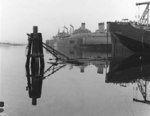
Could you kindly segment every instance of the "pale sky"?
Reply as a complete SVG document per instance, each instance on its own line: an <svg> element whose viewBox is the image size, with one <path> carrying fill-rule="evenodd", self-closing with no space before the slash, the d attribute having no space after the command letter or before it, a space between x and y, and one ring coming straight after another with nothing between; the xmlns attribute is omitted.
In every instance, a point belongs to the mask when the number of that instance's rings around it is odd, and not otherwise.
<svg viewBox="0 0 150 116"><path fill-rule="evenodd" d="M71 23L75 28L79 28L82 21L86 23L86 28L91 29L89 30L94 31L99 27L97 26L99 22L103 22L119 20L126 18L127 18L131 20L135 20L135 16L145 8L145 6L142 6L138 8L135 4L138 2L145 2L145 0L0 0L1 1L0 14L0 42L8 42L27 43L27 38L26 33L31 33L32 31L32 27L35 25L39 27L39 33L40 31L43 35L43 40L49 39L58 32L58 27L61 31L62 30L64 25L68 27Z"/></svg>

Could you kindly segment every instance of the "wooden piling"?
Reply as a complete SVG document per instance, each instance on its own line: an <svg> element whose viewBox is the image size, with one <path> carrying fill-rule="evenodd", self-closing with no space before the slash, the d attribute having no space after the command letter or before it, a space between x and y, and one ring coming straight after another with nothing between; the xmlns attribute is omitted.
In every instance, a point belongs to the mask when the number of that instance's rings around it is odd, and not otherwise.
<svg viewBox="0 0 150 116"><path fill-rule="evenodd" d="M38 28L37 26L33 26L33 33L29 34L27 34L28 36L28 48L26 64L27 79L28 83L29 97L33 98L32 99L32 105L36 105L37 100L36 99L41 97L42 84L44 72L44 58L42 40L42 34L40 33L38 33Z"/></svg>
<svg viewBox="0 0 150 116"><path fill-rule="evenodd" d="M37 26L33 26L33 33L38 33L38 27Z"/></svg>

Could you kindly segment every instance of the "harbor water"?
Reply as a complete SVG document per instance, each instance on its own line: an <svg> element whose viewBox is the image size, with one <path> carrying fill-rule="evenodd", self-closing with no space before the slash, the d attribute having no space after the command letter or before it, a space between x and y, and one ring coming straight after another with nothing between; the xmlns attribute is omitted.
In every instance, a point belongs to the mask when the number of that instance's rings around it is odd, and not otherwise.
<svg viewBox="0 0 150 116"><path fill-rule="evenodd" d="M4 101L4 112L0 113L0 116L62 116L150 116L150 105L147 103L137 102L133 101L134 97L136 99L143 100L143 97L141 93L137 88L138 83L137 81L127 82L126 81L120 82L115 82L115 78L113 81L109 78L109 75L111 79L112 72L110 69L111 61L104 61L100 61L89 63L83 69L79 66L68 64L50 76L46 77L43 81L41 91L41 96L37 100L37 105L32 105L32 101L27 90L27 86L28 84L26 74L25 64L26 60L26 46L4 46L0 46L0 101ZM88 50L83 50L82 54L80 49L76 52L65 52L71 54L71 55L80 53L79 54L85 57L94 56L107 56L108 54L96 52L95 53L91 52L89 54ZM47 63L52 56L48 52L44 51L45 71L51 64ZM147 83L147 99L150 99L150 95L148 94L150 91L149 85ZM119 73L115 73L115 77ZM68 48L67 50L72 50ZM120 62L120 60L116 60ZM107 74L110 72L111 74Z"/></svg>

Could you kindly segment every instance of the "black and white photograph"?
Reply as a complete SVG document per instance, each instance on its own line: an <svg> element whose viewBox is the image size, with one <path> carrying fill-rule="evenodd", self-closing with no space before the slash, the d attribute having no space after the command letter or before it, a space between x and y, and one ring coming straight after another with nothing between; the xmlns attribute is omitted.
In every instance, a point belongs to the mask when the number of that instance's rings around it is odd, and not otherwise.
<svg viewBox="0 0 150 116"><path fill-rule="evenodd" d="M150 116L150 1L142 0L0 0L0 116Z"/></svg>

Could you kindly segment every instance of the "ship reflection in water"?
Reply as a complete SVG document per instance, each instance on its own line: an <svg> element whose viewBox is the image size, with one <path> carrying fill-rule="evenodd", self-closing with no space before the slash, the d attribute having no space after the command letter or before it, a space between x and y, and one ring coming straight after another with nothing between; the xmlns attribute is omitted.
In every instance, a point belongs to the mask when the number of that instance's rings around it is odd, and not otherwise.
<svg viewBox="0 0 150 116"><path fill-rule="evenodd" d="M72 67L77 67L80 69L80 73L84 73L86 69L86 67L90 65L94 65L97 69L97 73L106 75L105 77L105 81L106 85L111 83L120 85L120 87L126 87L130 85L131 84L135 85L134 89L137 93L139 92L142 97L139 98L136 96L133 97L133 101L143 103L150 104L148 93L148 86L150 79L150 70L149 72L150 64L150 54L145 54L139 53L137 54L133 52L124 46L120 43L119 42L112 45L112 51L102 50L102 47L98 48L90 47L91 48L69 47L65 45L60 45L56 42L54 46L53 47L61 53L68 57L72 59L67 61L52 56L47 62L49 67L44 71L44 68L38 70L41 70L39 71L34 71L34 68L26 67L27 77L28 84L27 89L29 93L29 97L32 98L32 104L36 106L36 99L41 97L42 86L43 80L49 77L68 65L70 65L70 70L74 68ZM45 54L49 54L47 50Z"/></svg>
<svg viewBox="0 0 150 116"><path fill-rule="evenodd" d="M133 98L133 101L145 103L150 104L150 101L148 100L147 99L147 89L148 83L150 80L150 70L149 72L150 66L150 55L144 54L134 54L134 55L127 57L129 58L122 59L122 61L119 61L119 62L114 59L112 60L110 64L110 68L108 73L106 77L106 83L113 83L120 84L120 85L125 87L130 83L135 83L137 84L136 91L139 91L141 94L143 98L140 100L137 98Z"/></svg>

